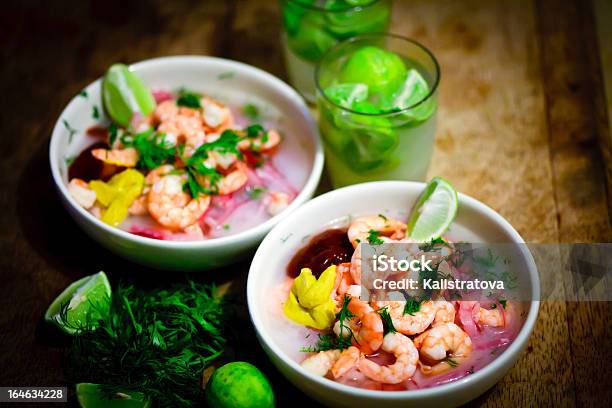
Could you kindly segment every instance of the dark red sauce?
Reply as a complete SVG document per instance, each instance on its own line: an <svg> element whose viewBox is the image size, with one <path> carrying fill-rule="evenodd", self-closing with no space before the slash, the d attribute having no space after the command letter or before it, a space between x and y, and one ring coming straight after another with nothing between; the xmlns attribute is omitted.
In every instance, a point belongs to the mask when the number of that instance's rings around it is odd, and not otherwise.
<svg viewBox="0 0 612 408"><path fill-rule="evenodd" d="M308 243L296 253L287 266L287 272L289 276L294 278L298 276L302 268L310 268L315 276L317 277L330 265L349 262L354 251L353 247L347 236L347 229L343 228L333 228L322 232L311 238Z"/></svg>
<svg viewBox="0 0 612 408"><path fill-rule="evenodd" d="M94 158L91 153L92 150L98 148L108 148L107 143L101 141L93 144L79 154L70 166L68 171L69 179L78 178L87 181L96 179L100 179L104 169L104 163Z"/></svg>
<svg viewBox="0 0 612 408"><path fill-rule="evenodd" d="M99 138L103 140L107 140L109 135L108 130L106 127L100 126L93 126L89 128L88 128L86 132L88 136Z"/></svg>

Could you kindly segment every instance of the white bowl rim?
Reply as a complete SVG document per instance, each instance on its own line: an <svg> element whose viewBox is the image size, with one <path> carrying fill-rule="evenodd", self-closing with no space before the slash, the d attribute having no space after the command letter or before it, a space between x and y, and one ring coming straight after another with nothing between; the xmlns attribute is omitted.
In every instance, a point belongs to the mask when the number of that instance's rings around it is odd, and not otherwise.
<svg viewBox="0 0 612 408"><path fill-rule="evenodd" d="M205 69L206 64L225 64L229 70L243 71L255 76L262 80L267 82L277 90L286 94L296 103L306 119L314 130L314 157L312 170L306 182L288 208L279 214L258 225L236 234L207 240L179 241L161 240L140 236L106 224L76 203L72 196L68 192L67 188L62 179L57 161L59 138L63 131L62 119L66 113L75 109L81 102L78 94L73 97L61 113L54 127L50 141L49 156L52 174L56 186L72 207L89 221L109 234L138 243L162 249L173 248L191 249L208 248L218 248L256 239L267 232L282 219L308 200L314 192L318 184L323 170L324 158L323 148L316 123L303 99L296 91L283 81L271 74L253 66L241 62L217 57L205 56L180 55L148 59L129 65L130 71L167 63L202 64ZM101 77L86 86L85 90L102 81Z"/></svg>
<svg viewBox="0 0 612 408"><path fill-rule="evenodd" d="M498 357L482 368L474 373L452 382L424 389L395 391L368 390L339 383L313 374L305 370L296 362L284 354L269 335L259 328L264 326L259 317L253 314L255 300L254 287L252 283L254 269L261 263L265 255L261 250L274 239L275 231L279 229L284 225L292 223L311 207L331 196L336 196L373 188L401 189L411 186L420 186L424 189L425 183L409 181L379 181L358 184L331 191L313 199L289 215L270 232L261 243L252 261L247 280L247 303L251 320L259 337L273 353L292 369L296 372L325 388L329 388L337 392L351 394L358 397L373 398L384 400L390 400L432 397L441 393L452 393L490 376L521 350L528 340L536 321L539 307L539 300L532 300L528 314L516 338ZM491 208L476 199L462 193L458 193L459 205L481 212L483 216L493 219L497 223L510 235L514 243L526 243L508 221ZM527 251L525 255L531 266L530 275L532 286L532 293L534 299L539 298L540 290L540 282L531 253Z"/></svg>

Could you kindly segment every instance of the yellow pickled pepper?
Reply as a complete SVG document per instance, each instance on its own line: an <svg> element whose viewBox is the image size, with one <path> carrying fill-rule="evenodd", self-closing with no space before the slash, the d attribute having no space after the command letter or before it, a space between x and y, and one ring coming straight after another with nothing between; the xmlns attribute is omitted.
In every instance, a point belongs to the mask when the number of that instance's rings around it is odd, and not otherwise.
<svg viewBox="0 0 612 408"><path fill-rule="evenodd" d="M133 169L126 169L120 173L116 174L106 183L100 180L94 180L89 183L89 187L95 192L98 202L107 208L102 215L102 220L108 224L114 226L120 225L127 216L129 208L134 201L142 192L144 185L144 175L138 171Z"/></svg>
<svg viewBox="0 0 612 408"><path fill-rule="evenodd" d="M332 265L323 272L318 279L313 276L312 271L308 268L302 268L299 276L295 279L287 300L283 309L286 316L291 320L297 323L321 330L325 329L331 326L335 319L335 311L336 307L334 302L331 298L331 294L336 278L336 266Z"/></svg>

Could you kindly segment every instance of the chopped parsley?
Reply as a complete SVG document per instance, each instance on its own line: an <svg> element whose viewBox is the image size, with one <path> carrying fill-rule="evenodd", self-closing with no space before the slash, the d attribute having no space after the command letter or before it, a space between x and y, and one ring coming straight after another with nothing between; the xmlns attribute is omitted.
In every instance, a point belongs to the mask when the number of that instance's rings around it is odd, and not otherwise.
<svg viewBox="0 0 612 408"><path fill-rule="evenodd" d="M68 156L64 158L64 159L66 166L70 166L73 163L76 158L75 156Z"/></svg>
<svg viewBox="0 0 612 408"><path fill-rule="evenodd" d="M251 188L247 192L247 194L251 200L257 200L261 198L261 196L268 190L264 187L260 187L259 186Z"/></svg>
<svg viewBox="0 0 612 408"><path fill-rule="evenodd" d="M230 71L229 71L221 73L217 76L218 81L219 80L221 80L230 79L234 77L234 72Z"/></svg>
<svg viewBox="0 0 612 408"><path fill-rule="evenodd" d="M115 123L111 123L108 128L109 138L109 144L111 148L112 148L117 138L119 129Z"/></svg>
<svg viewBox="0 0 612 408"><path fill-rule="evenodd" d="M252 120L258 120L260 117L260 113L258 107L255 105L250 103L245 105L244 105L242 110L245 116Z"/></svg>
<svg viewBox="0 0 612 408"><path fill-rule="evenodd" d="M68 141L69 145L72 141L74 136L77 132L77 130L71 127L71 126L67 120L63 118L62 122L64 126L69 133Z"/></svg>
<svg viewBox="0 0 612 408"><path fill-rule="evenodd" d="M507 302L508 301L504 299L500 299L499 302L502 306L505 310L506 308Z"/></svg>
<svg viewBox="0 0 612 408"><path fill-rule="evenodd" d="M96 120L100 119L100 115L98 107L95 105L93 105L92 108L92 118Z"/></svg>
<svg viewBox="0 0 612 408"><path fill-rule="evenodd" d="M80 96L84 98L88 98L88 94L86 90L84 89L79 93L79 97Z"/></svg>
<svg viewBox="0 0 612 408"><path fill-rule="evenodd" d="M132 137L126 137L122 139L122 143L127 147L133 147L139 152L139 159L136 167L147 170L152 170L164 164L174 162L177 151L176 147L166 141L163 134L156 134L152 128L143 132L137 134Z"/></svg>
<svg viewBox="0 0 612 408"><path fill-rule="evenodd" d="M188 91L183 88L179 90L179 97L176 102L178 106L182 106L196 109L201 108L201 104L200 99L202 95Z"/></svg>
<svg viewBox="0 0 612 408"><path fill-rule="evenodd" d="M367 238L369 244L374 245L380 245L384 243L384 241L379 237L381 233L372 229L371 229Z"/></svg>

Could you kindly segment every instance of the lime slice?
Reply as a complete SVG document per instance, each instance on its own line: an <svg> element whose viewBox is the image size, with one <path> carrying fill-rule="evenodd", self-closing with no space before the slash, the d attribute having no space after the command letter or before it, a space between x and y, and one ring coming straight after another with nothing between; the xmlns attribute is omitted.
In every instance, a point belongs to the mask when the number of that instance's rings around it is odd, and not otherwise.
<svg viewBox="0 0 612 408"><path fill-rule="evenodd" d="M78 383L76 387L77 398L79 403L82 408L146 408L151 406L151 401L146 399L143 393L137 392L117 392L115 398L109 399L104 397L100 391L97 384L87 383Z"/></svg>
<svg viewBox="0 0 612 408"><path fill-rule="evenodd" d="M347 83L348 84L339 84L331 86L325 89L325 95L337 104L346 108L352 109L355 102L361 102L366 100L368 96L368 89L367 85L360 83L351 84Z"/></svg>
<svg viewBox="0 0 612 408"><path fill-rule="evenodd" d="M73 334L80 328L95 327L97 321L107 317L110 309L111 289L108 279L105 273L102 271L96 274L85 277L71 284L54 300L45 313L45 320L56 325L68 334ZM64 321L62 315L62 305L69 304Z"/></svg>
<svg viewBox="0 0 612 408"><path fill-rule="evenodd" d="M406 76L407 71L403 60L396 54L377 47L370 46L366 46L354 52L347 60L340 73L339 80L342 83L363 83L367 85L370 92L373 93L391 94L400 87Z"/></svg>
<svg viewBox="0 0 612 408"><path fill-rule="evenodd" d="M114 64L108 70L104 78L102 86L102 96L104 108L112 120L118 124L127 127L132 117L135 113L139 113L143 115L148 115L155 109L156 103L154 98L151 92L141 79L135 74L131 72L127 66L122 64Z"/></svg>
<svg viewBox="0 0 612 408"><path fill-rule="evenodd" d="M435 177L430 181L421 195L413 209L409 219L407 231L409 237L418 242L428 242L433 239L441 237L444 232L448 229L456 214L458 206L458 200L457 193L451 184L447 181L439 177Z"/></svg>

